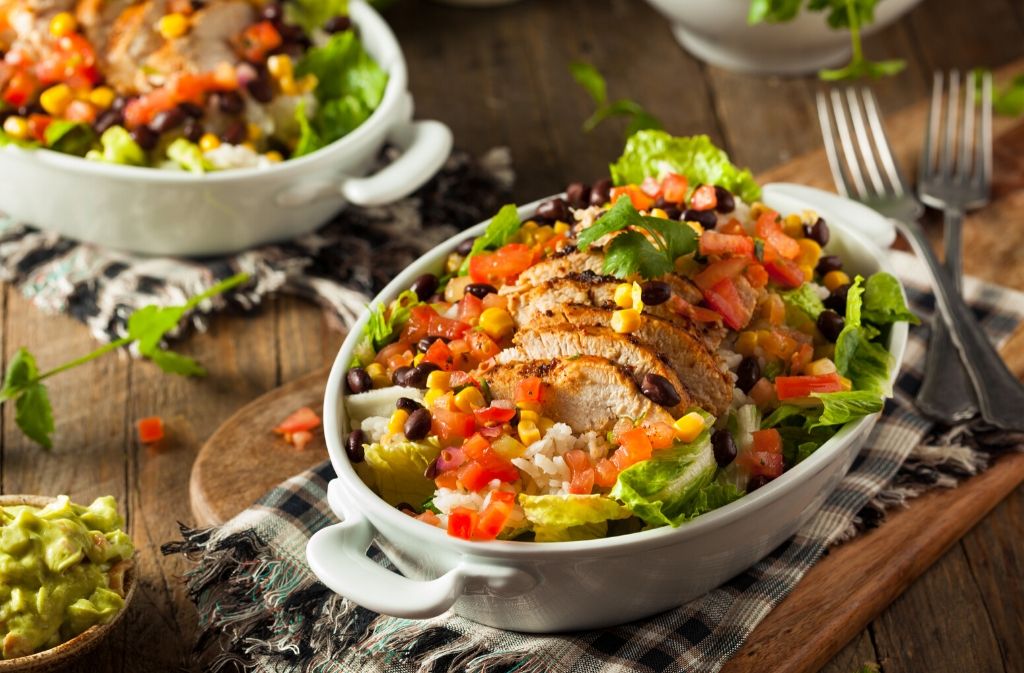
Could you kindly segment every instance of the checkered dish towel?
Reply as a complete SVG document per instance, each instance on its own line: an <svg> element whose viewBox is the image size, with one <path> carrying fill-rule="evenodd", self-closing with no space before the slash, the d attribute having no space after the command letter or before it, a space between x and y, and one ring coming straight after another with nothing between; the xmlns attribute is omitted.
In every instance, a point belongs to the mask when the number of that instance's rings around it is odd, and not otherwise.
<svg viewBox="0 0 1024 673"><path fill-rule="evenodd" d="M928 327L913 328L896 391L853 467L818 513L793 537L760 562L717 589L674 610L622 626L580 633L544 636L514 633L483 626L450 614L423 621L392 618L358 607L320 584L305 563L305 545L314 532L336 521L326 501L326 484L334 475L328 462L288 480L219 529L183 530L184 541L165 545L165 553L184 553L199 563L187 575L189 593L199 608L201 635L195 654L207 671L238 665L257 671L320 672L345 671L439 673L681 671L711 673L718 671L771 609L780 602L831 545L880 520L880 512L934 486L955 486L958 479L984 469L995 447L1009 448L1017 439L983 436L986 451L980 449L974 432L937 427L916 413L911 403L920 383ZM965 294L993 340L1003 341L1024 317L1024 294L967 279ZM933 312L934 298L921 283L928 276L914 258L902 253L892 253L915 311L924 319ZM381 553L375 552L377 561L391 568Z"/></svg>

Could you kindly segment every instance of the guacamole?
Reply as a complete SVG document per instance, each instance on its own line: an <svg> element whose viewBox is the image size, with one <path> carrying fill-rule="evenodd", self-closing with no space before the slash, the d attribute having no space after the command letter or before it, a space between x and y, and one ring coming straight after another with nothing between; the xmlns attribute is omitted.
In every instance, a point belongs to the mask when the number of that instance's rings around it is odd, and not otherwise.
<svg viewBox="0 0 1024 673"><path fill-rule="evenodd" d="M28 506L11 506L0 508L0 631L4 659L23 656L58 645L95 625L109 622L124 605L123 579L134 552L130 538L121 529L124 525L112 496L99 497L87 507L71 503L67 496L59 496L57 500L43 508Z"/></svg>

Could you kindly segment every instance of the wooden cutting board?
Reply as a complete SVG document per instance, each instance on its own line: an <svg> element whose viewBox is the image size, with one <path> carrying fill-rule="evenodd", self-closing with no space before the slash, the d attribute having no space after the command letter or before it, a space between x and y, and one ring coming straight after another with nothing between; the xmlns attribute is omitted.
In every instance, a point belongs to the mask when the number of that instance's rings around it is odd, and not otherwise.
<svg viewBox="0 0 1024 673"><path fill-rule="evenodd" d="M1024 481L1024 454L1011 454L999 460L992 468L952 491L934 491L911 503L908 509L893 513L884 525L838 547L813 567L792 593L762 621L740 652L725 666L722 673L761 673L765 671L808 673L818 670L976 523ZM262 396L237 412L206 442L193 466L190 484L191 507L199 525L216 525L230 519L287 477L322 461L327 455L322 435L298 452L268 431L300 406L310 406L320 414L328 371L325 367ZM970 217L965 228L965 270L988 280L1024 289L1024 265L1007 258L993 260L994 253L1024 249L1024 227L1019 214L1024 206L1024 131L1024 124L996 119L996 182L993 204ZM824 152L813 152L758 176L762 182L787 181L832 189ZM924 103L894 116L886 123L897 155L905 166L913 165L926 114ZM1018 330L1002 352L1018 376L1024 376L1024 330ZM1016 227L994 226L1008 221Z"/></svg>

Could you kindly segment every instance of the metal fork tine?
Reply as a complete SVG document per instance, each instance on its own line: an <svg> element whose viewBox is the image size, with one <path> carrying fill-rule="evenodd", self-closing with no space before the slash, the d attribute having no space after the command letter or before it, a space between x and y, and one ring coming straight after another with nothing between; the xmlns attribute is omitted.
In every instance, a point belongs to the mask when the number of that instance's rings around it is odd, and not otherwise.
<svg viewBox="0 0 1024 673"><path fill-rule="evenodd" d="M941 106L944 84L941 72L934 72L933 77L932 95L929 106L929 123L927 128L919 166L919 180L923 179L932 174L936 163L936 156L937 150L936 143L939 133L939 127L941 119Z"/></svg>
<svg viewBox="0 0 1024 673"><path fill-rule="evenodd" d="M975 112L976 103L975 94L977 87L976 73L972 71L967 77L964 83L965 88L962 117L961 139L957 159L957 173L961 178L965 178L971 174L972 170L980 169L980 161L974 161L971 142L974 138ZM978 148L974 147L975 153Z"/></svg>
<svg viewBox="0 0 1024 673"><path fill-rule="evenodd" d="M864 118L864 111L856 90L851 87L846 90L847 103L854 130L858 143L863 162L876 194L885 194L885 186L876 161L874 151Z"/></svg>
<svg viewBox="0 0 1024 673"><path fill-rule="evenodd" d="M980 136L976 150L978 155L975 176L976 181L988 192L991 188L992 164L993 160L992 99L992 77L990 73L985 73L982 82L982 104L980 124Z"/></svg>
<svg viewBox="0 0 1024 673"><path fill-rule="evenodd" d="M960 81L958 72L954 70L949 73L949 89L947 103L947 110L945 119L941 163L940 169L942 174L947 177L953 175L956 150L955 144L956 140L957 121L959 106L959 87Z"/></svg>
<svg viewBox="0 0 1024 673"><path fill-rule="evenodd" d="M847 159L846 164L857 193L858 197L862 199L868 197L868 190L864 180L857 154L854 147L841 96L837 90L832 90L831 95L832 107L841 147Z"/></svg>
<svg viewBox="0 0 1024 673"><path fill-rule="evenodd" d="M881 117L875 96L871 90L865 87L862 92L868 120L872 133L878 156L884 168L893 190L899 197L911 191L891 152L891 148Z"/></svg>
<svg viewBox="0 0 1024 673"><path fill-rule="evenodd" d="M843 196L850 197L850 185L842 168L842 164L835 141L835 127L832 120L825 94L819 90L816 96L817 107L822 134L829 165L837 189Z"/></svg>

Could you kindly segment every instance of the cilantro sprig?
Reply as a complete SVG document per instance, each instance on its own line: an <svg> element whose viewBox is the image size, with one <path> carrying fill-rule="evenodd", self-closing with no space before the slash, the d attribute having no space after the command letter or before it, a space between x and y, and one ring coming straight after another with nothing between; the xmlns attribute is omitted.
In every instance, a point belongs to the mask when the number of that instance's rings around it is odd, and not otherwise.
<svg viewBox="0 0 1024 673"><path fill-rule="evenodd" d="M697 246L697 236L695 231L685 223L642 215L633 206L628 197L623 196L593 224L577 236L577 246L584 251L596 241L610 234L617 233L606 248L603 272L621 278L637 275L647 278L654 278L671 272L678 257L694 252Z"/></svg>
<svg viewBox="0 0 1024 673"><path fill-rule="evenodd" d="M13 401L15 405L15 422L25 435L45 448L52 448L52 435L55 429L52 406L44 381L56 375L87 363L115 350L134 343L141 356L152 361L165 372L186 376L203 376L207 371L194 359L163 348L161 343L166 334L177 326L183 316L204 301L245 283L250 278L248 274L238 274L216 284L206 291L189 299L184 305L167 307L146 306L136 311L129 317L127 325L128 335L82 356L41 373L34 355L25 347L19 348L7 367L0 395L0 404Z"/></svg>
<svg viewBox="0 0 1024 673"><path fill-rule="evenodd" d="M606 120L613 117L627 117L629 121L626 132L627 137L638 131L646 129L662 129L661 122L637 103L629 99L608 100L606 80L593 65L583 62L574 62L569 65L570 73L576 81L588 94L597 108L584 123L583 130L589 133Z"/></svg>

